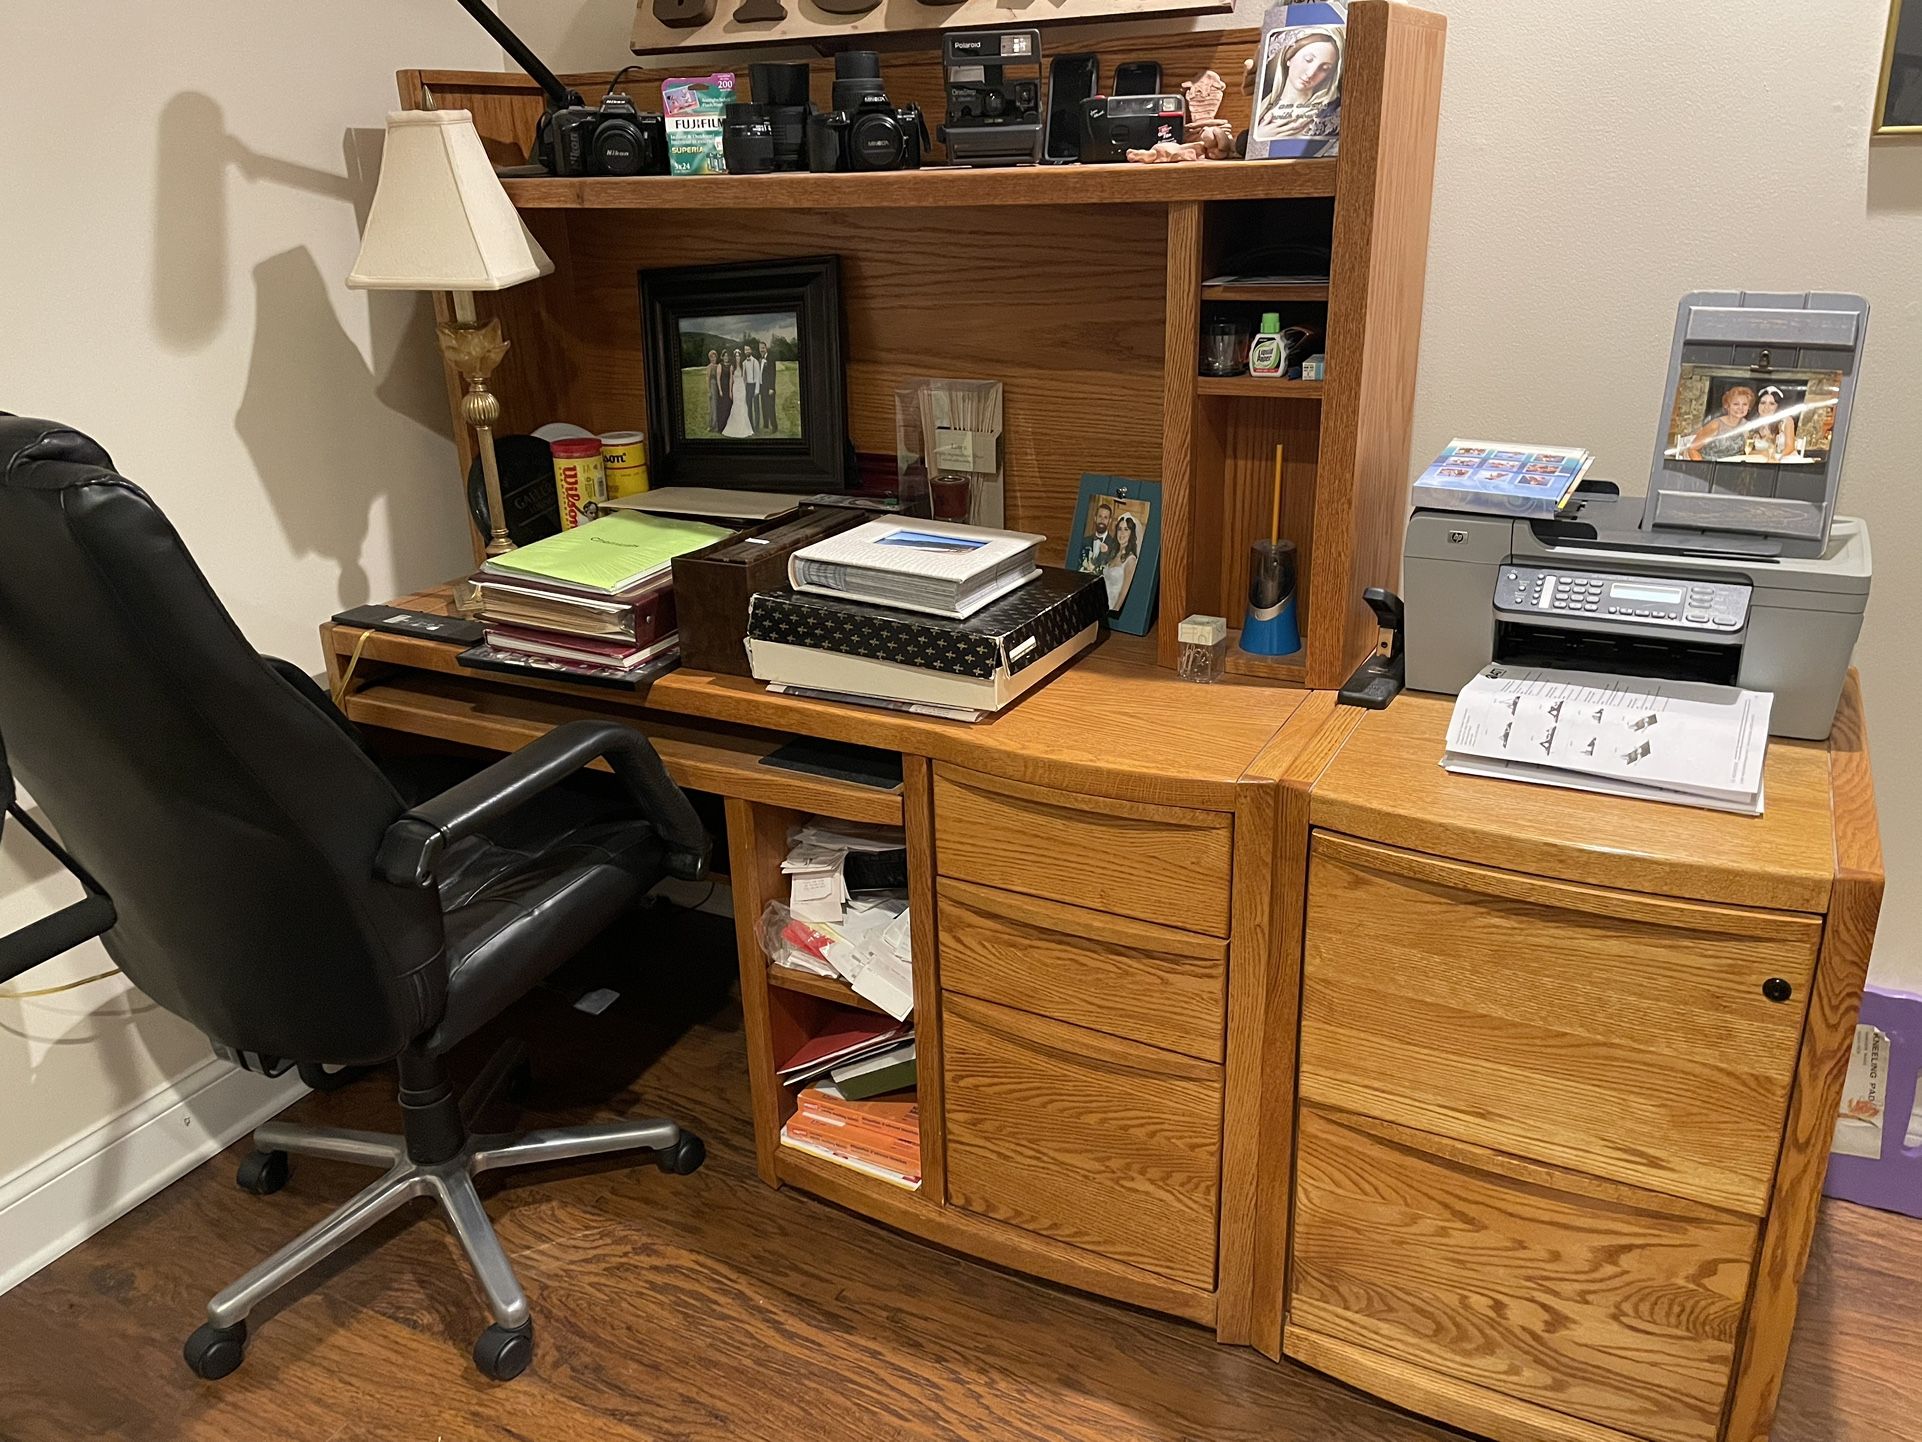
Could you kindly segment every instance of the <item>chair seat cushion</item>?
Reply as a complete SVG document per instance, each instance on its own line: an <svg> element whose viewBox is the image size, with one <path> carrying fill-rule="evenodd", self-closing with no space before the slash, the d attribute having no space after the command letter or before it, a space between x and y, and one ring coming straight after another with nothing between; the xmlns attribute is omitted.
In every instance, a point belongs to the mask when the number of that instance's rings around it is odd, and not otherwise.
<svg viewBox="0 0 1922 1442"><path fill-rule="evenodd" d="M665 876L664 849L649 822L634 815L631 803L601 788L586 784L562 786L533 800L487 834L457 843L441 859L439 884L449 969L446 1009L439 1024L420 1044L431 1053L443 1052L480 1027L553 971Z"/></svg>

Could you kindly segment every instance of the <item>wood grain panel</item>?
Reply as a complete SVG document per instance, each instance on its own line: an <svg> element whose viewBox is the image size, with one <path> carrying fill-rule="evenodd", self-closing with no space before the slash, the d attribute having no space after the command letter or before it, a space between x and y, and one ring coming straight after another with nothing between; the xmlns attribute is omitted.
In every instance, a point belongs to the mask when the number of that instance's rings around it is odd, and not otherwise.
<svg viewBox="0 0 1922 1442"><path fill-rule="evenodd" d="M1222 941L946 878L939 884L942 988L1217 1063L1223 1058L1227 945Z"/></svg>
<svg viewBox="0 0 1922 1442"><path fill-rule="evenodd" d="M1165 295L1163 433L1160 477L1163 487L1161 603L1157 634L1159 663L1167 668L1178 665L1178 623L1191 612L1192 578L1197 568L1196 539L1209 522L1208 508L1196 506L1196 394L1199 353L1202 215L1200 204L1185 202L1167 207Z"/></svg>
<svg viewBox="0 0 1922 1442"><path fill-rule="evenodd" d="M569 419L597 430L645 426L647 416L637 280L639 268L834 253L841 257L850 434L858 451L894 454L896 388L918 375L1001 379L1005 388L1004 458L1010 525L1050 536L1043 558L1061 560L1083 471L1152 478L1160 475L1165 218L1153 207L1058 208L1038 210L966 209L944 212L935 225L923 210L781 211L779 224L744 223L740 213L686 212L664 225L610 210L570 214L570 259L564 307L556 307L575 374L568 387ZM1051 259L1099 244L1101 265L1062 270Z"/></svg>
<svg viewBox="0 0 1922 1442"><path fill-rule="evenodd" d="M1444 862L1320 833L1312 845L1303 989L1301 1089L1303 1099L1353 1108L1428 1131L1759 1216L1766 1208L1820 927L1811 917L1739 911L1569 886ZM1787 1003L1769 1002L1760 988L1772 976L1789 980L1795 992Z"/></svg>
<svg viewBox="0 0 1922 1442"><path fill-rule="evenodd" d="M943 1004L949 1195L954 1204L1198 1288L1214 1288L1221 1117L1220 1068L950 993Z"/></svg>
<svg viewBox="0 0 1922 1442"><path fill-rule="evenodd" d="M767 901L785 897L787 890L780 868L788 850L787 830L803 816L729 797L726 803L735 940L739 967L743 1038L747 1055L753 1141L759 1175L769 1185L780 1184L775 1161L783 1121L783 1089L774 1071L800 1041L793 1033L791 1007L777 1007L768 984L768 965L757 936L758 920ZM794 1002L815 1000L793 995Z"/></svg>
<svg viewBox="0 0 1922 1442"><path fill-rule="evenodd" d="M945 1197L945 1107L942 1062L941 951L938 921L936 840L934 823L932 763L923 756L903 755L904 828L908 859L912 975L923 1174L922 1192L935 1201Z"/></svg>
<svg viewBox="0 0 1922 1442"><path fill-rule="evenodd" d="M1313 815L1316 826L1413 850L1534 875L1668 896L1817 913L1827 911L1834 865L1828 749L1824 744L1770 740L1765 768L1766 812L1759 818L1604 796L1446 773L1439 765L1453 699L1408 693L1384 711L1370 712L1315 789Z"/></svg>
<svg viewBox="0 0 1922 1442"><path fill-rule="evenodd" d="M1322 619L1311 646L1307 685L1337 688L1375 644L1376 627L1361 595L1368 585L1396 585L1406 516L1414 390L1417 371L1446 19L1405 5L1357 5L1349 14L1348 53L1356 58L1343 75L1343 128L1331 258L1321 478L1314 539L1319 579L1310 594L1310 613Z"/></svg>
<svg viewBox="0 0 1922 1442"><path fill-rule="evenodd" d="M1706 1442L1718 1433L1757 1233L1755 1222L1503 1159L1492 1153L1437 1142L1354 1117L1306 1105L1300 1124L1289 1323L1606 1428L1661 1442Z"/></svg>
<svg viewBox="0 0 1922 1442"><path fill-rule="evenodd" d="M1076 796L938 764L935 777L935 814L942 874L1051 900L1220 936L1228 934L1232 825L1230 814Z"/></svg>
<svg viewBox="0 0 1922 1442"><path fill-rule="evenodd" d="M1728 1442L1765 1442L1771 1426L1821 1198L1821 1191L1880 910L1884 872L1859 675L1851 670L1828 745L1836 875L1766 1229L1727 1428Z"/></svg>

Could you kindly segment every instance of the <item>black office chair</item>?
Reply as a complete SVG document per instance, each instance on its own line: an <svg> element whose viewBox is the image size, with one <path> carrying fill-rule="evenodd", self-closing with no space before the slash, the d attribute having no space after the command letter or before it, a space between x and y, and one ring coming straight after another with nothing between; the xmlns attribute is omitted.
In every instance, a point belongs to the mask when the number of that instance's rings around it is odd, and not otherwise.
<svg viewBox="0 0 1922 1442"><path fill-rule="evenodd" d="M469 1126L525 1065L517 1046L502 1048L459 1100L451 1091L445 1053L549 974L664 876L703 875L711 842L643 734L615 723L572 722L429 799L413 802L410 778L383 770L325 694L298 668L261 658L247 644L163 515L92 440L64 426L0 414L0 726L21 779L84 870L88 898L0 947L0 980L99 931L111 958L151 999L205 1031L221 1054L263 1072L398 1063L402 1135L270 1123L259 1128L239 1181L257 1193L278 1190L291 1152L377 1166L383 1175L356 1197L216 1296L184 1352L197 1375L218 1379L242 1362L248 1314L264 1299L412 1197L434 1196L461 1242L494 1318L473 1349L480 1370L504 1381L532 1359L529 1307L472 1180L484 1170L647 1148L666 1172L691 1173L705 1156L699 1139L667 1119L483 1136ZM575 775L597 757L611 764L618 786Z"/></svg>

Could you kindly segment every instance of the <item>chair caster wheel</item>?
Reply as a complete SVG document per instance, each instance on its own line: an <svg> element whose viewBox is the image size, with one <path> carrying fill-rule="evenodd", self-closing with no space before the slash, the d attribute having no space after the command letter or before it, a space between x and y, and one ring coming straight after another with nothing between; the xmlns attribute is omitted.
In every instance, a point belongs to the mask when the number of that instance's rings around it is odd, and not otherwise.
<svg viewBox="0 0 1922 1442"><path fill-rule="evenodd" d="M191 1334L183 1348L184 1359L194 1374L203 1379L212 1381L224 1378L238 1368L244 1358L247 1328L244 1320L230 1327L222 1328L205 1322Z"/></svg>
<svg viewBox="0 0 1922 1442"><path fill-rule="evenodd" d="M236 1183L239 1188L254 1195L270 1195L282 1189L288 1181L291 1169L288 1153L280 1150L262 1151L256 1150L243 1160L237 1171Z"/></svg>
<svg viewBox="0 0 1922 1442"><path fill-rule="evenodd" d="M705 1145L700 1137L690 1132L683 1131L678 1142L674 1146L657 1151L655 1157L657 1166L665 1172L676 1175L688 1175L698 1170L706 1159Z"/></svg>
<svg viewBox="0 0 1922 1442"><path fill-rule="evenodd" d="M478 1369L490 1379L502 1382L512 1380L526 1370L531 1361L533 1352L533 1325L529 1322L517 1329L507 1329L498 1324L490 1325L480 1336L473 1348L473 1359Z"/></svg>

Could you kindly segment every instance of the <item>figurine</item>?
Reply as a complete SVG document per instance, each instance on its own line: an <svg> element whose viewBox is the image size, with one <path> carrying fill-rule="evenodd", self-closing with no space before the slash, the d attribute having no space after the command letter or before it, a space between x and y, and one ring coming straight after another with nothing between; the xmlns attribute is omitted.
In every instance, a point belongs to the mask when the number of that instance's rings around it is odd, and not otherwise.
<svg viewBox="0 0 1922 1442"><path fill-rule="evenodd" d="M1183 142L1159 141L1151 149L1127 151L1127 160L1138 163L1181 163L1235 158L1235 133L1230 123L1217 118L1226 87L1218 73L1210 69L1182 85L1189 115Z"/></svg>

